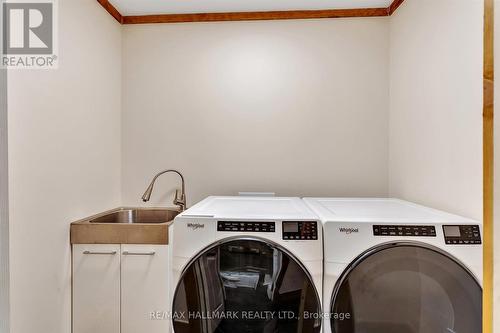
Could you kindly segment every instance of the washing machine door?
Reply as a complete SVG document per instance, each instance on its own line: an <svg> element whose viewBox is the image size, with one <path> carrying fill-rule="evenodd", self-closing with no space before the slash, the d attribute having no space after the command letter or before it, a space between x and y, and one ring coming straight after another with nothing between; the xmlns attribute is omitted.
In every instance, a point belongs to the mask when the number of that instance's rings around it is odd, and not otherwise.
<svg viewBox="0 0 500 333"><path fill-rule="evenodd" d="M309 273L295 257L278 245L259 239L238 238L217 243L203 251L188 263L182 274L174 295L173 306L173 327L175 333L237 333L269 333L273 332L288 333L307 333L320 332L320 300Z"/></svg>
<svg viewBox="0 0 500 333"><path fill-rule="evenodd" d="M369 250L350 265L335 287L331 305L330 321L332 332L339 333L477 333L482 331L482 289L474 276L463 265L437 248L412 243L388 244Z"/></svg>

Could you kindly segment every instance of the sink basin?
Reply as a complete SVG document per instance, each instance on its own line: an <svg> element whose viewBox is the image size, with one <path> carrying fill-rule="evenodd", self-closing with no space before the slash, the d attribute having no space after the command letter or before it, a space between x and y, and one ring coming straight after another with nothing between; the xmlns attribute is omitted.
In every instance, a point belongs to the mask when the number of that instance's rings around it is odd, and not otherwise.
<svg viewBox="0 0 500 333"><path fill-rule="evenodd" d="M98 217L94 219L89 220L90 223L118 223L133 224L131 223L140 224L150 224L163 223L167 222L172 221L179 212L175 210L171 209L122 209L115 211L109 213Z"/></svg>
<svg viewBox="0 0 500 333"><path fill-rule="evenodd" d="M132 207L120 207L115 209L97 214L72 223L70 229L70 240L71 244L149 244L168 245L168 238L169 227L173 222L174 218L179 214L179 210L174 208Z"/></svg>

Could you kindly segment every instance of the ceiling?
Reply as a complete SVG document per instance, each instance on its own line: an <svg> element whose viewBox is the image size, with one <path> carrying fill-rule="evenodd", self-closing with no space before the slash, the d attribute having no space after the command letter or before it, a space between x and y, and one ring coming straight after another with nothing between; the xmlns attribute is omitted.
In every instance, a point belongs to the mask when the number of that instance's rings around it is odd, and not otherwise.
<svg viewBox="0 0 500 333"><path fill-rule="evenodd" d="M340 9L375 8L388 8L393 0L108 0L118 11L122 16L163 14L207 13L234 12L273 11L296 10Z"/></svg>

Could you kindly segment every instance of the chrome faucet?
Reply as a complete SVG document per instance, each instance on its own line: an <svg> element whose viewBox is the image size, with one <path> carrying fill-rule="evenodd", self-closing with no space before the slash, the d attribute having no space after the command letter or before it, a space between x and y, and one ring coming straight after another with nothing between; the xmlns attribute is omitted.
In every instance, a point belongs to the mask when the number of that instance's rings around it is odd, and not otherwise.
<svg viewBox="0 0 500 333"><path fill-rule="evenodd" d="M142 197L143 202L149 202L153 189L155 183L158 177L165 173L172 172L177 174L180 176L182 184L180 196L179 198L179 191L180 190L176 189L175 197L173 203L179 207L181 211L185 211L186 207L185 182L182 174L176 170L170 169L157 173L159 174L155 175Z"/></svg>

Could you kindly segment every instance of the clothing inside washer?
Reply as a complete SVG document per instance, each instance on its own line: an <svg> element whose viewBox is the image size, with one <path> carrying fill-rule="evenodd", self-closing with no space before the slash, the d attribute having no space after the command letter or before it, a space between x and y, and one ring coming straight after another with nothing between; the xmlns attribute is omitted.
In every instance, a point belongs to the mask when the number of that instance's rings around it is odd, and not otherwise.
<svg viewBox="0 0 500 333"><path fill-rule="evenodd" d="M312 282L302 266L297 263L295 259L281 249L262 241L252 240L234 240L214 247L206 251L200 256L185 270L174 298L174 311L188 313L187 318L174 319L174 329L176 333L192 332L215 333L272 333L276 332L291 333L315 333L320 331L321 320L316 316L320 310L320 303Z"/></svg>

